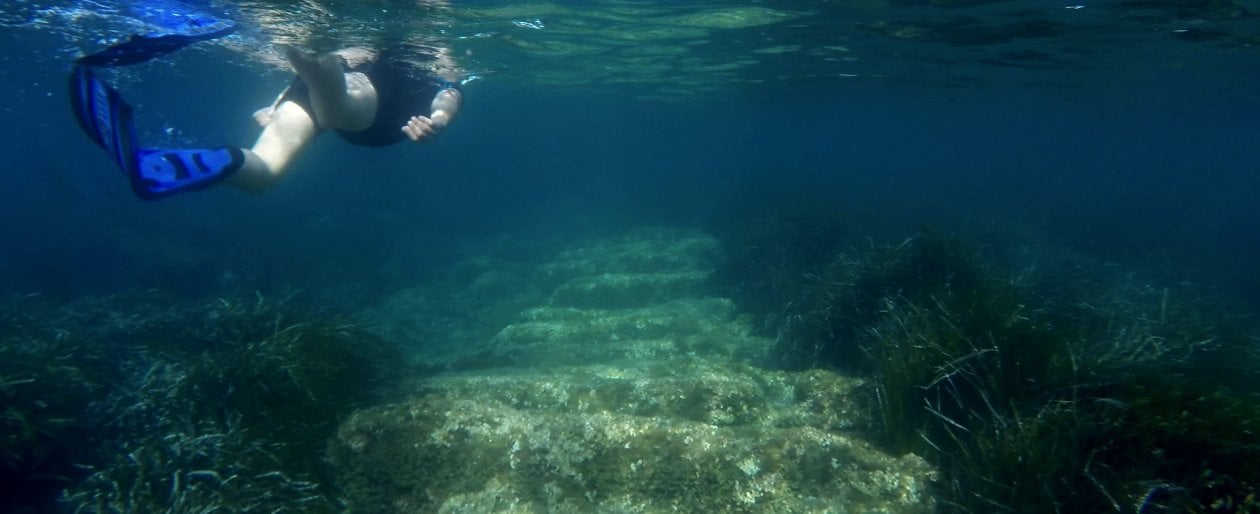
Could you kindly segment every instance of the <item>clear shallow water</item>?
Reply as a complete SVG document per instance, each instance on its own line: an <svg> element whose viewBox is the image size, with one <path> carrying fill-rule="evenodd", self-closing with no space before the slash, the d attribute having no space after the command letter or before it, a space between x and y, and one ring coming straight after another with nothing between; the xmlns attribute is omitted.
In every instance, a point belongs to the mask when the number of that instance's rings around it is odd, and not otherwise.
<svg viewBox="0 0 1260 514"><path fill-rule="evenodd" d="M267 61L274 44L297 44L316 49L363 44L451 47L471 72L506 75L499 80L564 88L644 85L650 91L709 91L726 86L784 82L844 83L848 79L891 84L969 87L987 83L1058 86L1086 83L1090 77L1189 69L1226 63L1231 56L1245 63L1259 41L1252 24L1260 9L1249 0L1230 2L1001 2L991 1L687 2L656 3L639 1L563 2L391 2L191 2L186 5L241 21L241 32L223 43ZM15 2L0 17L6 26L59 32L70 44L87 48L145 26L157 16L124 2Z"/></svg>
<svg viewBox="0 0 1260 514"><path fill-rule="evenodd" d="M171 145L249 145L257 133L249 114L270 102L291 78L277 59L278 43L325 49L350 43L403 44L419 51L448 47L470 75L465 112L436 145L366 150L324 136L298 160L286 182L260 196L215 189L153 204L136 201L109 160L78 131L68 110L64 83L72 58L145 27L113 3L8 2L0 11L0 47L8 86L0 90L0 107L8 123L0 143L6 171L0 174L0 292L70 300L132 288L157 288L182 298L212 297L243 290L281 297L295 291L308 301L354 312L417 284L448 279L446 266L499 241L507 248L575 241L645 225L697 227L735 242L768 216L840 224L847 245L901 240L923 226L1081 254L1120 275L1135 274L1203 287L1260 306L1260 212L1254 204L1260 189L1260 65L1254 1L1230 2L1107 2L1095 4L1020 2L529 3L475 2L420 7L408 2L245 2L210 6L242 23L239 33L112 76L137 109L143 141Z"/></svg>
<svg viewBox="0 0 1260 514"><path fill-rule="evenodd" d="M205 8L240 21L238 34L123 71L112 77L139 112L141 140L154 145L249 145L256 132L248 114L269 103L290 78L277 57L277 45L294 43L317 49L360 43L405 45L421 53L445 46L469 75L466 112L439 145L368 151L325 137L304 154L287 182L256 198L218 190L149 206L133 200L103 154L77 133L65 105L64 78L72 58L146 27L117 2L11 2L0 11L9 85L1 94L10 128L0 152L11 165L3 184L6 241L19 241L0 263L13 292L158 283L165 272L212 290L222 276L241 276L240 268L267 268L257 287L302 286L328 269L351 270L357 279L389 283L398 278L371 273L389 261L412 272L443 259L452 239L527 228L549 231L650 223L735 224L757 212L803 205L833 207L872 232L892 239L923 223L975 227L1009 223L1109 259L1167 270L1176 279L1204 280L1254 298L1258 216L1254 207L1260 110L1255 21L1258 6L1242 0L1189 5L1181 2L1036 3L1032 2L566 3L259 2L215 3ZM173 271L162 250L186 254Z"/></svg>

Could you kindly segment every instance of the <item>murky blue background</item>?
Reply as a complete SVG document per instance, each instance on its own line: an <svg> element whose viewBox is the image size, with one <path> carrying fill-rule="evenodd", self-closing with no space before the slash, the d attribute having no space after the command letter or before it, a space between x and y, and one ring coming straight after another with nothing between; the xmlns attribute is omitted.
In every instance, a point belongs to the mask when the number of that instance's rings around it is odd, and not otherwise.
<svg viewBox="0 0 1260 514"><path fill-rule="evenodd" d="M563 73L601 59L601 52L555 56L518 43L547 44L549 32L507 23L537 18L481 15L477 29L498 31L464 49L482 79L467 84L465 112L438 143L421 147L357 148L326 134L294 163L287 181L254 197L224 188L148 203L135 200L113 164L77 130L67 106L64 81L74 55L122 36L12 22L0 35L6 86L0 90L4 120L0 182L0 272L2 292L71 295L136 286L165 288L195 297L221 288L374 290L412 281L451 256L462 242L498 233L525 238L607 231L643 223L731 229L760 212L805 209L844 219L862 236L895 239L922 225L963 232L1022 231L1134 269L1154 269L1175 280L1204 281L1255 301L1260 287L1260 209L1253 200L1260 191L1260 60L1253 32L1195 41L1176 29L1244 23L1255 15L1241 5L1230 19L1168 7L1154 22L1104 3L1076 10L1042 6L955 6L937 3L850 11L791 5L757 4L798 14L792 21L719 29L695 37L687 58L703 60L706 51L755 56L760 61L686 93L673 81L687 78L685 68L661 72L653 84L617 84L618 68L579 87L566 87ZM201 44L165 59L128 70L117 86L137 108L142 136L177 145L250 145L256 132L249 113L268 103L290 78L284 71L245 57L231 44ZM935 39L886 37L873 23L954 20L1005 23L1023 8L1061 17L1065 11L1090 13L1088 29L981 43L951 40L977 31L965 28ZM995 64L984 53L1041 51L1060 56L1027 63ZM850 59L830 69L807 49L843 44ZM806 50L758 55L754 47L802 43ZM243 35L258 45L266 33L242 21ZM16 18L34 16L32 4L18 3ZM554 26L564 13L542 20ZM698 12L720 4L693 5Z"/></svg>

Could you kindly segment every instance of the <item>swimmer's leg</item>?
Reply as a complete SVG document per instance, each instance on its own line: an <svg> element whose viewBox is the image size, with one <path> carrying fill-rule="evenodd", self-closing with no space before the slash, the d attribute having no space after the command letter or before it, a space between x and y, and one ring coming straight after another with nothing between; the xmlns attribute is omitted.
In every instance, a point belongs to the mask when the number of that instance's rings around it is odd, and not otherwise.
<svg viewBox="0 0 1260 514"><path fill-rule="evenodd" d="M264 129L251 149L243 151L245 162L239 171L229 180L229 184L247 191L258 191L273 185L283 174L294 157L317 135L318 131L314 118L299 105L291 101L283 101L276 107Z"/></svg>
<svg viewBox="0 0 1260 514"><path fill-rule="evenodd" d="M333 54L309 55L289 46L286 50L286 56L310 91L310 99L315 119L320 127L353 131L360 131L370 126L375 118L378 100L377 92L366 75L360 72L345 72L340 57Z"/></svg>

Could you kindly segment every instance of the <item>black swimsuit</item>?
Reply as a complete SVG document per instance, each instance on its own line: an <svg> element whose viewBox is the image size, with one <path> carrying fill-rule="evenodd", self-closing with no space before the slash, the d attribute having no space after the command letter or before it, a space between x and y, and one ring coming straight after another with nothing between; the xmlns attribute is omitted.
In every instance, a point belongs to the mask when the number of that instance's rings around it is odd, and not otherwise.
<svg viewBox="0 0 1260 514"><path fill-rule="evenodd" d="M368 77L377 92L378 105L373 124L360 131L336 130L344 140L357 145L373 147L389 146L407 138L401 129L412 116L429 114L434 97L443 89L456 87L442 78L430 77L426 80L412 75L413 66L391 55L383 54L378 59L353 68L348 68L346 72L362 72ZM293 101L314 117L307 85L298 77L279 101Z"/></svg>

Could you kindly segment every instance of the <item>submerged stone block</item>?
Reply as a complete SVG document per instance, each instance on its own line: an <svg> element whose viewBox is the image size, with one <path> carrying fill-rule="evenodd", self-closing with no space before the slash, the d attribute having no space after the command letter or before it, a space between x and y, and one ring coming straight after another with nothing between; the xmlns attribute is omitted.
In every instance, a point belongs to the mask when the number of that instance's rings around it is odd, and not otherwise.
<svg viewBox="0 0 1260 514"><path fill-rule="evenodd" d="M516 409L545 411L578 415L599 412L684 419L722 426L755 424L778 428L809 427L839 431L868 429L869 396L863 380L820 370L793 372L767 370L746 364L695 357L675 358L668 360L644 360L635 364L566 366L525 369L512 368L442 375L425 379L410 388L418 396L434 395L500 403Z"/></svg>
<svg viewBox="0 0 1260 514"><path fill-rule="evenodd" d="M648 229L567 250L537 268L538 294L551 300L520 311L487 342L442 365L444 372L420 377L409 389L411 400L357 412L341 426L327 453L342 496L355 513L585 513L710 512L929 513L935 507L927 489L936 472L917 456L894 457L879 452L857 435L871 426L863 381L822 370L791 372L759 368L772 344L754 333L729 299L708 297L704 285L720 252L716 241L694 232Z"/></svg>
<svg viewBox="0 0 1260 514"><path fill-rule="evenodd" d="M681 355L703 355L748 358L761 355L769 346L765 340L751 335L744 325L735 321L734 307L729 300L717 298L688 298L632 309L586 309L547 307L529 309L519 316L520 320L504 328L494 337L483 361L520 366L531 365L564 365L602 363L629 359L636 361L672 358Z"/></svg>
<svg viewBox="0 0 1260 514"><path fill-rule="evenodd" d="M558 287L551 296L551 306L596 309L610 309L642 307L675 299L696 296L711 273L707 271L688 271L676 273L613 273L575 278Z"/></svg>
<svg viewBox="0 0 1260 514"><path fill-rule="evenodd" d="M625 235L589 243L560 252L552 261L542 264L539 268L543 275L565 280L580 277L607 274L639 273L643 274L687 272L697 270L712 269L717 263L721 254L721 244L711 236L691 231L658 227L637 229Z"/></svg>
<svg viewBox="0 0 1260 514"><path fill-rule="evenodd" d="M352 511L368 513L463 512L847 512L929 513L934 504L926 488L936 475L918 456L890 457L854 437L809 427L778 428L755 425L724 427L695 421L607 412L572 414L556 411L519 409L497 401L429 395L409 402L361 411L343 424L328 451L344 496Z"/></svg>

